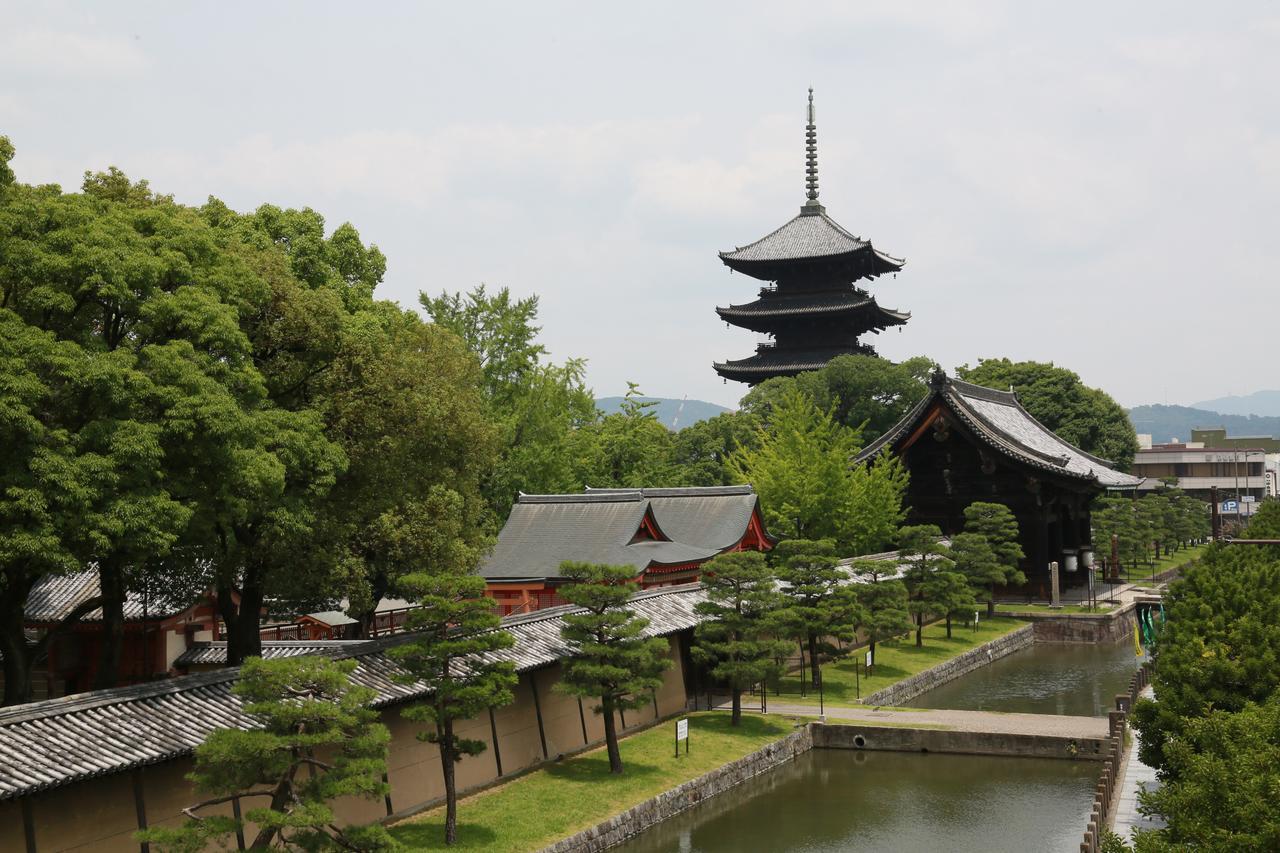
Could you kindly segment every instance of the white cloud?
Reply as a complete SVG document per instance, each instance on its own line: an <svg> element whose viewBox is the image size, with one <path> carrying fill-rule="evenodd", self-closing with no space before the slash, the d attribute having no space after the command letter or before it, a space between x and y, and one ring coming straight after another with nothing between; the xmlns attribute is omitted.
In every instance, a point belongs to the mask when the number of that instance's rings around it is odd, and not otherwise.
<svg viewBox="0 0 1280 853"><path fill-rule="evenodd" d="M95 34L46 28L16 29L0 37L0 67L19 73L65 77L100 77L131 76L145 71L149 65L148 59L136 40L113 34Z"/></svg>

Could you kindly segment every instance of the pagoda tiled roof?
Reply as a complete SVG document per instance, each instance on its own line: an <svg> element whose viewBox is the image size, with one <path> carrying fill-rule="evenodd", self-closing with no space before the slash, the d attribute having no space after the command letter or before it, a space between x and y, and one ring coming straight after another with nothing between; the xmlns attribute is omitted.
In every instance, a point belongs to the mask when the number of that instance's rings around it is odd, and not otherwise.
<svg viewBox="0 0 1280 853"><path fill-rule="evenodd" d="M722 318L755 317L842 313L870 308L884 316L887 325L907 322L911 315L906 312L899 312L880 307L874 298L849 290L844 291L797 294L781 294L766 296L749 303L729 306L725 308L717 307L716 311Z"/></svg>
<svg viewBox="0 0 1280 853"><path fill-rule="evenodd" d="M832 259L863 252L870 252L874 259L873 275L900 270L906 261L875 250L870 242L854 235L836 222L824 212L805 211L761 239L732 251L719 253L722 260L730 266L739 269L752 265L792 261Z"/></svg>
<svg viewBox="0 0 1280 853"><path fill-rule="evenodd" d="M1092 482L1107 488L1136 488L1144 479L1115 470L1113 463L1088 453L1062 439L1034 418L1021 404L1015 392L988 388L948 377L940 372L933 377L930 393L900 420L897 424L869 446L857 457L857 461L868 461L887 446L891 448L918 428L921 421L938 402L944 405L978 441L1003 456L1030 467L1070 479Z"/></svg>
<svg viewBox="0 0 1280 853"><path fill-rule="evenodd" d="M749 358L714 363L715 370L726 377L770 376L819 370L834 358L843 355L866 352L871 349L862 343L854 347L832 347L813 349L777 349L772 347L764 348Z"/></svg>

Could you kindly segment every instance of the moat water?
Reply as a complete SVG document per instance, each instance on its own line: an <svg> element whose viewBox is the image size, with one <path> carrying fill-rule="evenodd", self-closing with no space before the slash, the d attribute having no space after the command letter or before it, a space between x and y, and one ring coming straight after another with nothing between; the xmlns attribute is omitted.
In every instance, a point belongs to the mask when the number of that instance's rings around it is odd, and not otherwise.
<svg viewBox="0 0 1280 853"><path fill-rule="evenodd" d="M1133 673L1145 659L1136 657L1133 644L1131 640L1116 643L1059 645L1035 644L903 703L912 707L1034 713L1085 716L1105 716L1114 706L1115 694L1126 691Z"/></svg>
<svg viewBox="0 0 1280 853"><path fill-rule="evenodd" d="M732 789L645 832L615 850L631 853L738 853L749 851L792 853L850 853L857 851L888 853L934 850L1018 853L1077 850L1092 806L1098 767L1097 763L1042 759L814 749L791 762Z"/></svg>

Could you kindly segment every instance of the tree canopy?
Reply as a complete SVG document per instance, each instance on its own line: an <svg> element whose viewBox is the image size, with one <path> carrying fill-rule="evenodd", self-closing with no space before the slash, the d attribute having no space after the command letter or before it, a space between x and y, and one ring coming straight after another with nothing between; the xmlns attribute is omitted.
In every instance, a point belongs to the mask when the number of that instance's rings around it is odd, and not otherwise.
<svg viewBox="0 0 1280 853"><path fill-rule="evenodd" d="M914 357L898 364L875 356L853 354L837 356L819 370L802 373L794 377L774 377L752 388L741 400L741 409L766 421L770 420L773 409L785 396L795 391L803 393L820 409L831 412L834 421L857 431L863 440L869 443L887 431L927 394L929 377L935 362L925 357Z"/></svg>
<svg viewBox="0 0 1280 853"><path fill-rule="evenodd" d="M1124 408L1104 391L1086 386L1074 371L1049 363L1029 361L1014 362L1006 358L980 359L977 367L962 366L956 370L960 378L973 383L1002 390L1012 388L1025 408L1046 427L1061 438L1086 451L1114 463L1124 471L1130 466L1138 448L1136 434Z"/></svg>

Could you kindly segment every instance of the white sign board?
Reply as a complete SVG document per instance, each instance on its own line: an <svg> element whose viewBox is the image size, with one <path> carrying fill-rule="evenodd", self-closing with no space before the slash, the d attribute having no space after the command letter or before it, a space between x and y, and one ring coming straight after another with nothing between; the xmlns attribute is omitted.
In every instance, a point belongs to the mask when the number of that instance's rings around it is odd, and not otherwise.
<svg viewBox="0 0 1280 853"><path fill-rule="evenodd" d="M867 669L871 668L873 662L872 659L872 653L868 650L865 654L865 665Z"/></svg>
<svg viewBox="0 0 1280 853"><path fill-rule="evenodd" d="M677 728L676 737L677 741L682 740L686 740L688 737L688 719L682 719L677 721Z"/></svg>

